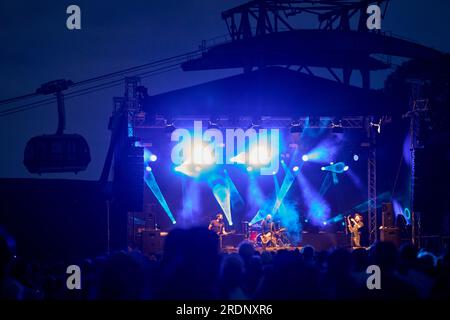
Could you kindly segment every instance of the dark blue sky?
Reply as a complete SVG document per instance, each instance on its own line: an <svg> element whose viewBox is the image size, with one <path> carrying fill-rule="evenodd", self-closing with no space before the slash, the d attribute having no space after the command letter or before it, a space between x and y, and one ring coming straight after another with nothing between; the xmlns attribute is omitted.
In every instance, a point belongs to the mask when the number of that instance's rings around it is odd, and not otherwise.
<svg viewBox="0 0 450 320"><path fill-rule="evenodd" d="M38 1L4 0L0 4L0 100L32 92L44 82L61 78L77 81L197 49L201 40L227 34L226 26L219 16L222 11L247 1L229 0L170 0L150 1L140 0L118 1L56 1L42 0ZM450 1L446 0L391 0L387 16L382 25L383 31L389 31L446 52L450 52ZM91 147L92 162L87 170L75 176L55 174L42 176L48 178L62 177L86 179L98 179L109 140L108 119L112 109L112 97L123 95L123 87L116 87L93 94L68 100L66 104L67 123L66 133L76 132L84 135ZM0 177L35 177L28 173L22 163L25 144L34 135L54 133L57 124L56 106L51 105L0 118L0 146L2 150L0 164ZM180 70L145 79L142 83L148 87L150 95L226 76L234 71L212 71L184 73ZM70 31L66 29L66 7L71 4L80 5L82 12L82 31ZM381 74L375 77L375 86L381 86L383 78Z"/></svg>

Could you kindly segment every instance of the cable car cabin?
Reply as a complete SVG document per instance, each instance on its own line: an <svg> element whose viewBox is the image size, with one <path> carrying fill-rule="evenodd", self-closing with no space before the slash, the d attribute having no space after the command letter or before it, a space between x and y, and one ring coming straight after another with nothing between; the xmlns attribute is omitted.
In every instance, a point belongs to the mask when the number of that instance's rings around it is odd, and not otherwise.
<svg viewBox="0 0 450 320"><path fill-rule="evenodd" d="M24 164L30 173L70 172L75 172L82 171L86 169L91 160L89 147L86 141L81 135L75 134L62 134L58 135L44 135L31 138L27 143L24 154Z"/></svg>

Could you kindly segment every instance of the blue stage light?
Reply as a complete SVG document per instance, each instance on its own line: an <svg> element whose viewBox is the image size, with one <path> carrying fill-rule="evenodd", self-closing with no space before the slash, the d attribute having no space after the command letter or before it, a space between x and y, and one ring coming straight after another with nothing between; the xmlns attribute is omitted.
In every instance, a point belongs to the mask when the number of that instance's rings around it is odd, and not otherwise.
<svg viewBox="0 0 450 320"><path fill-rule="evenodd" d="M306 162L307 161L309 160L309 156L307 155L303 155L302 158L302 160Z"/></svg>
<svg viewBox="0 0 450 320"><path fill-rule="evenodd" d="M298 172L299 171L299 167L298 166L294 166L292 170L294 171L292 172Z"/></svg>
<svg viewBox="0 0 450 320"><path fill-rule="evenodd" d="M144 148L144 162L149 162L150 160L151 153L150 150L149 150L146 148Z"/></svg>
<svg viewBox="0 0 450 320"><path fill-rule="evenodd" d="M226 183L225 181L218 181L214 182L210 181L209 184L212 190L214 196L222 210L230 226L231 224L232 226L231 205L231 193L229 187Z"/></svg>
<svg viewBox="0 0 450 320"><path fill-rule="evenodd" d="M407 220L410 220L411 218L411 212L409 208L405 208L404 211L404 215Z"/></svg>
<svg viewBox="0 0 450 320"><path fill-rule="evenodd" d="M331 162L329 166L325 166L320 169L323 171L327 171L331 172L335 174L341 174L345 171L348 171L350 167L343 162L339 162L335 163Z"/></svg>
<svg viewBox="0 0 450 320"><path fill-rule="evenodd" d="M256 166L260 166L269 164L273 156L271 150L267 144L259 142L251 146L248 156L249 158L249 164L255 165Z"/></svg>
<svg viewBox="0 0 450 320"><path fill-rule="evenodd" d="M274 205L271 211L272 215L276 214L281 205L283 201L283 200L291 187L297 175L293 175L289 169L287 168L286 164L282 164L282 165L285 170L286 174L284 178L281 186L276 195L276 200Z"/></svg>
<svg viewBox="0 0 450 320"><path fill-rule="evenodd" d="M339 142L338 144L334 137L333 139L325 139L323 140L311 150L306 153L309 162L316 162L323 163L328 162L333 160L337 154L339 150Z"/></svg>
<svg viewBox="0 0 450 320"><path fill-rule="evenodd" d="M326 201L307 179L304 175L297 175L297 181L302 192L303 198L307 209L306 216L312 224L317 225L322 225L323 221L327 221L331 211L330 207Z"/></svg>
<svg viewBox="0 0 450 320"><path fill-rule="evenodd" d="M144 181L155 196L162 207L173 224L175 224L175 219L170 209L162 192L161 191L157 182L150 167L148 165L146 168L150 168L150 172L147 170L148 173L144 176Z"/></svg>
<svg viewBox="0 0 450 320"><path fill-rule="evenodd" d="M145 170L148 172L152 171L152 168L150 166L146 166Z"/></svg>
<svg viewBox="0 0 450 320"><path fill-rule="evenodd" d="M359 155L358 154L354 154L353 156L353 160L356 161L360 160L359 159Z"/></svg>
<svg viewBox="0 0 450 320"><path fill-rule="evenodd" d="M150 160L151 162L155 162L157 160L157 156L155 154L151 154L153 155L150 155Z"/></svg>

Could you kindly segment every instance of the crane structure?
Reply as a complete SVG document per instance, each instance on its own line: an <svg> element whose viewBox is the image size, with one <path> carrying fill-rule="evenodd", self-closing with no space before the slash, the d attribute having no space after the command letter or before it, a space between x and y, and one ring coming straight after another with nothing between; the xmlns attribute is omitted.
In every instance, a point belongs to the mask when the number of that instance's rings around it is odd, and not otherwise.
<svg viewBox="0 0 450 320"><path fill-rule="evenodd" d="M188 60L181 65L184 71L235 68L242 68L246 71L273 65L289 67L313 75L312 67L324 68L334 80L349 85L353 72L360 72L363 88L370 89L370 72L391 68L389 56L430 59L440 55L439 51L391 35L380 30L369 30L366 25L368 16L366 12L369 5L379 5L381 12L381 19L385 17L390 0L337 0L333 1L321 0L254 0L222 12L222 18L226 23L228 34L220 44L215 38L211 41L203 41L201 46L202 56ZM385 56L384 60L374 56Z"/></svg>

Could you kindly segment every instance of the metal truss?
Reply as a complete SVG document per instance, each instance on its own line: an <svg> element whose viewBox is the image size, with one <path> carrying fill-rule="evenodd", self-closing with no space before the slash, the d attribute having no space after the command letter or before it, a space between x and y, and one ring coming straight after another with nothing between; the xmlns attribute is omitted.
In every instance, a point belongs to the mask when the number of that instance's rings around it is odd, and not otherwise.
<svg viewBox="0 0 450 320"><path fill-rule="evenodd" d="M368 227L369 245L374 244L378 239L378 233L377 222L378 218L377 211L377 186L376 179L377 175L376 164L376 136L377 128L373 125L374 121L373 117L369 117L365 119L365 127L367 131L368 143L363 144L368 147L367 170L368 182L367 186L368 198Z"/></svg>
<svg viewBox="0 0 450 320"><path fill-rule="evenodd" d="M125 93L123 97L113 97L113 116L118 115L124 112L126 113L127 129L127 137L131 138L135 136L135 128L144 123L145 119L145 114L142 110L142 102L144 98L148 96L147 92L147 88L140 85L140 77L125 77ZM110 129L116 124L110 123Z"/></svg>
<svg viewBox="0 0 450 320"><path fill-rule="evenodd" d="M125 80L125 105L127 113L127 124L128 122L127 129L128 137L133 137L134 135L135 120L134 119L135 114L139 111L139 105L138 101L137 88L140 83L140 77L126 77Z"/></svg>
<svg viewBox="0 0 450 320"><path fill-rule="evenodd" d="M184 116L180 117L174 116L170 118L159 116L149 116L142 113L135 114L136 128L162 128L169 124L179 127L192 127L194 121L201 121L212 124L216 127L221 128L246 128L252 126L260 126L266 128L289 128L295 125L301 126L304 128L325 128L332 129L338 127L345 129L360 129L364 128L365 120L365 116L333 117L273 117L269 116L253 117L234 117L221 116L217 117L195 116Z"/></svg>
<svg viewBox="0 0 450 320"><path fill-rule="evenodd" d="M416 150L425 148L423 142L421 135L421 121L426 117L429 110L428 105L428 99L423 99L423 88L424 82L420 80L414 79L409 81L411 88L411 109L404 117L410 117L410 143L411 165L410 173L411 177L410 181L410 190L411 194L410 199L410 207L412 211L411 218L412 216L412 243L421 248L421 221L420 223L421 215L420 209L416 205L416 192L417 188L416 183L420 177L420 173L418 176L416 169Z"/></svg>
<svg viewBox="0 0 450 320"><path fill-rule="evenodd" d="M377 241L378 237L377 226L377 201L376 178L376 148L372 145L369 150L368 157L367 167L368 171L368 219L369 239L369 243L372 244Z"/></svg>
<svg viewBox="0 0 450 320"><path fill-rule="evenodd" d="M369 0L365 1L355 0L339 1L309 0L254 0L222 12L222 17L225 21L232 41L251 38L251 37L288 30L290 31L298 29L293 25L292 20L288 21L289 17L302 14L302 16L311 15L317 17L317 29L330 30L342 30L369 31L366 27L366 11L368 6L372 4L378 5L382 7L382 17L383 19L388 7L389 0ZM351 19L355 19L357 22L356 26L352 26Z"/></svg>

